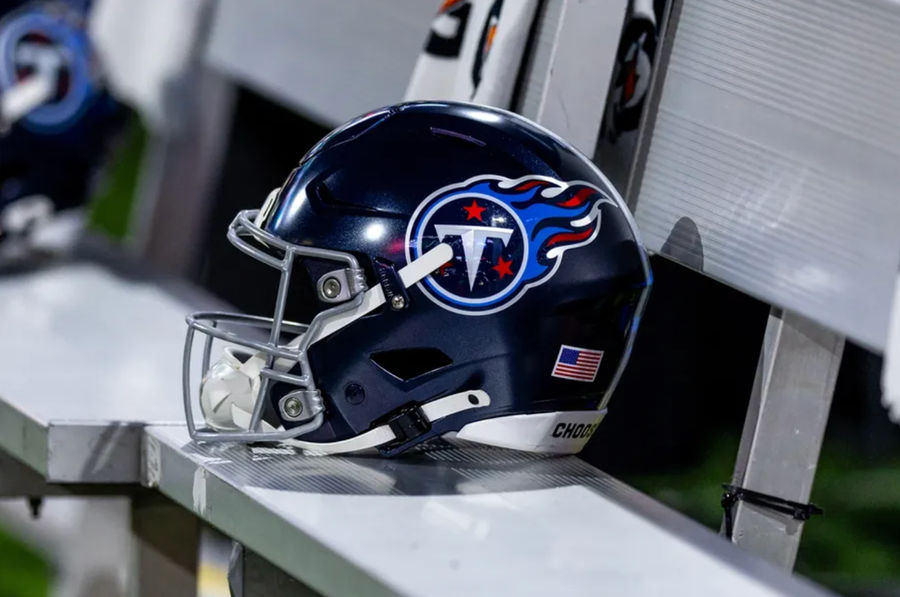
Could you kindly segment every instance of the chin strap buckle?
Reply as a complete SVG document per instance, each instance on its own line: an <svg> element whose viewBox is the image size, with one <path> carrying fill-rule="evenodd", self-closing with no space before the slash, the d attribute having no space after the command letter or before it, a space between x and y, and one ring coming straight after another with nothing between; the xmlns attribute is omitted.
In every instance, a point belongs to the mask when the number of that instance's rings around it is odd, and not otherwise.
<svg viewBox="0 0 900 597"><path fill-rule="evenodd" d="M410 302L406 287L398 272L394 263L386 259L377 257L373 260L376 276L384 292L387 305L393 310L398 311L407 308Z"/></svg>
<svg viewBox="0 0 900 597"><path fill-rule="evenodd" d="M721 500L721 504L725 513L725 534L728 539L732 539L733 529L733 513L734 507L738 501L743 501L753 505L760 506L784 514L790 515L794 520L803 521L809 520L811 516L823 514L823 510L812 503L805 504L785 499L740 487L728 484L721 485L725 491Z"/></svg>
<svg viewBox="0 0 900 597"><path fill-rule="evenodd" d="M419 406L414 404L402 407L387 416L384 424L390 427L395 436L394 440L385 446L381 446L382 449L389 449L396 446L401 445L426 433L431 430L431 423L429 419Z"/></svg>

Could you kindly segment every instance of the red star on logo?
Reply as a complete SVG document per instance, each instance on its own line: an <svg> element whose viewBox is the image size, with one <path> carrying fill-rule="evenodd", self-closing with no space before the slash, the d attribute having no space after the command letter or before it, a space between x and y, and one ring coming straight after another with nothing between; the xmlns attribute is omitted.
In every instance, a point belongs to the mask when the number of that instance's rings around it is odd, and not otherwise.
<svg viewBox="0 0 900 597"><path fill-rule="evenodd" d="M439 267L438 275L442 276L446 276L447 274L447 269L453 266L453 262L452 261L448 261Z"/></svg>
<svg viewBox="0 0 900 597"><path fill-rule="evenodd" d="M467 216L466 221L473 219L477 219L483 222L482 213L487 208L482 207L477 204L476 200L473 199L472 204L468 206L464 206L463 209L467 212Z"/></svg>
<svg viewBox="0 0 900 597"><path fill-rule="evenodd" d="M507 275L512 276L514 275L511 269L512 261L513 260L505 261L501 255L498 259L497 265L493 266L492 269L498 272L499 278L501 280Z"/></svg>

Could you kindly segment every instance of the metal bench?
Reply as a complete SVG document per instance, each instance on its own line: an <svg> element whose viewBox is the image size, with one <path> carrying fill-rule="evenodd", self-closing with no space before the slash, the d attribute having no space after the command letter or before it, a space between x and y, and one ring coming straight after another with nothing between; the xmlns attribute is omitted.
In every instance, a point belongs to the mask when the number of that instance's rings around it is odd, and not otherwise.
<svg viewBox="0 0 900 597"><path fill-rule="evenodd" d="M5 306L0 352L11 364L0 384L0 446L19 462L23 484L4 474L7 495L105 491L134 496L133 524L141 555L137 571L145 593L193 594L199 520L220 529L246 548L233 566L245 595L361 592L404 595L582 590L656 594L662 590L751 594L817 594L820 590L722 541L706 530L575 458L542 459L466 446L440 447L403 461L307 457L278 448L211 447L189 443L180 422L180 357L184 314L197 304L178 300L152 286L131 284L96 267L83 265L2 279L0 299L10 305L49 286L58 289L27 305L55 324L36 328ZM866 59L900 65L896 36L882 35L877 49L855 44L853 30L896 24L897 6L884 0L853 11L845 0L825 4L799 0L675 0L670 11L635 162L625 190L650 248L776 306L771 313L733 484L796 502L807 502L845 335L870 348L881 349L900 241L895 234L900 213L887 191L896 189L897 117L900 89L879 76L861 80L857 89L862 108L850 107L839 78L821 78L834 61L863 69ZM623 2L561 0L542 4L541 23L519 111L569 135L590 154L602 115L602 102L544 101L585 85L604 98L609 64L588 74L575 63L577 32L604 10L625 11ZM226 43L240 16L240 3L222 3L205 60L227 78L232 76L329 122L346 116L319 111L346 107L322 102L341 82L301 88L268 88L266 82L289 80L290 68L248 71ZM733 541L790 569L803 522L742 501L735 508ZM787 87L780 102L771 92L791 72L812 91ZM103 372L138 375L146 384L109 383ZM839 32L823 48L822 27ZM790 49L797 55L792 66L779 62ZM127 325L80 326L114 319ZM799 126L803 136L784 135L787 126ZM68 365L63 375L50 376L47 369ZM325 16L339 21L352 11ZM395 49L411 42L399 36Z"/></svg>
<svg viewBox="0 0 900 597"><path fill-rule="evenodd" d="M183 340L182 314L203 300L200 292L178 300L160 286L115 274L105 266L80 263L4 278L0 283L4 335L0 339L0 355L10 367L0 382L0 445L9 457L27 466L3 466L3 495L33 496L63 493L125 495L132 500L132 528L138 556L132 574L141 594L194 595L201 522L221 530L246 548L235 566L243 594L380 594L401 595L531 593L608 590L615 593L656 594L662 589L696 593L727 591L739 595L817 595L822 591L722 542L715 534L574 457L549 458L472 446L439 446L406 459L304 456L284 447L204 446L190 442L181 420L179 357Z"/></svg>

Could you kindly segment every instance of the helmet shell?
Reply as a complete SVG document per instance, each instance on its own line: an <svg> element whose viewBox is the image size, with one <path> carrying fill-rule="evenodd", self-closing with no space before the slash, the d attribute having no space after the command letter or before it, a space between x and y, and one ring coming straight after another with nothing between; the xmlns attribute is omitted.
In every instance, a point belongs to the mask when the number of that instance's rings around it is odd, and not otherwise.
<svg viewBox="0 0 900 597"><path fill-rule="evenodd" d="M85 12L89 2L0 2L0 94L34 72L35 66L27 60L29 53L21 51L28 46L52 46L58 48L61 58L60 72L54 97L25 116L0 135L0 211L8 204L29 195L43 195L52 199L57 210L78 206L86 200L93 174L108 145L109 136L120 126L126 114L122 108L103 87L100 66L87 36Z"/></svg>

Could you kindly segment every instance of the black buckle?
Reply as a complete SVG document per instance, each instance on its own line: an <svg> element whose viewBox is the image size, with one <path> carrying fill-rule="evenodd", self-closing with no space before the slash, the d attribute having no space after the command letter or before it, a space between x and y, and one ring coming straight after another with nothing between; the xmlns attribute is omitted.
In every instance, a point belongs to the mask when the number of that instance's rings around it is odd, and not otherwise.
<svg viewBox="0 0 900 597"><path fill-rule="evenodd" d="M395 439L383 447L389 449L395 446L401 445L426 433L431 430L431 422L426 418L424 412L415 404L402 407L393 413L389 414L385 422L395 434Z"/></svg>
<svg viewBox="0 0 900 597"><path fill-rule="evenodd" d="M396 268L396 266L389 260L378 257L373 260L375 272L379 282L383 289L386 298L386 302L390 309L397 311L407 308L410 302L409 296Z"/></svg>
<svg viewBox="0 0 900 597"><path fill-rule="evenodd" d="M733 530L733 507L739 501L744 501L751 504L767 508L783 514L788 514L794 519L800 521L809 520L812 515L823 514L823 510L812 503L806 504L800 503L740 487L723 483L722 487L725 491L721 500L721 504L725 512L725 533L727 538L731 539Z"/></svg>

